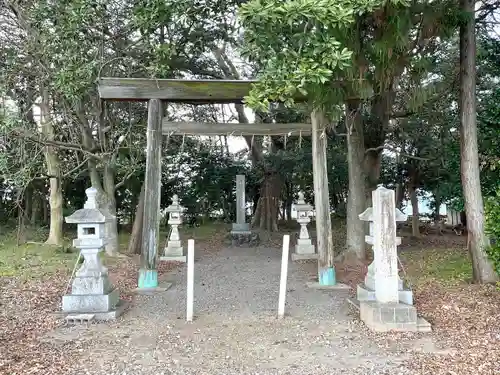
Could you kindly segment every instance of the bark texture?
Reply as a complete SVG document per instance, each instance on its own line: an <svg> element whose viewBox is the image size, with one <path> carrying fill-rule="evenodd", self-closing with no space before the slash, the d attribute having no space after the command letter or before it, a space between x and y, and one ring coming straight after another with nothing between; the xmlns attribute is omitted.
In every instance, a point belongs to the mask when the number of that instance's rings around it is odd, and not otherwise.
<svg viewBox="0 0 500 375"><path fill-rule="evenodd" d="M365 235L365 224L359 219L359 215L364 211L366 203L365 186L365 178L363 169L365 152L364 145L363 125L359 108L359 102L348 102L346 116L348 153L347 151L349 182L349 190L347 202L347 228L346 249L347 255L351 254L355 254L357 258L362 259L366 258Z"/></svg>
<svg viewBox="0 0 500 375"><path fill-rule="evenodd" d="M334 252L332 226L331 222L329 194L326 151L327 141L327 137L324 131L326 125L326 121L323 113L316 111L311 113L312 131L312 153L313 169L314 191L314 203L316 214L316 231L318 259L318 273L321 277L325 271L334 267Z"/></svg>
<svg viewBox="0 0 500 375"><path fill-rule="evenodd" d="M484 226L485 222L483 200L480 183L476 114L476 96L475 92L476 82L475 76L476 72L476 49L474 12L475 2L471 0L461 0L462 9L470 17L460 26L460 123L461 145L461 174L467 219L468 241L468 247L472 260L474 281L481 283L495 282L498 278L484 250L489 245L487 237L484 232Z"/></svg>
<svg viewBox="0 0 500 375"><path fill-rule="evenodd" d="M278 231L277 221L280 202L282 184L280 177L277 173L267 172L265 176L260 190L260 194L251 224L254 227L258 227L263 230L270 231Z"/></svg>
<svg viewBox="0 0 500 375"><path fill-rule="evenodd" d="M144 216L144 204L145 190L145 186L144 182L143 182L137 206L130 239L128 247L128 253L141 255L141 240L143 224Z"/></svg>
<svg viewBox="0 0 500 375"><path fill-rule="evenodd" d="M60 166L60 162L55 147L46 145L44 148L44 154L47 167L47 174L49 177L49 194L50 216L49 235L45 244L58 245L63 245L63 200L61 179ZM48 90L42 87L42 98L40 106L41 122L41 126L42 134L47 141L55 141L55 136L54 127L50 113L50 99Z"/></svg>
<svg viewBox="0 0 500 375"><path fill-rule="evenodd" d="M419 224L420 226L419 216L418 199L415 185L411 184L410 183L409 191L410 195L410 199L412 207L412 235L415 237L420 237L420 231Z"/></svg>

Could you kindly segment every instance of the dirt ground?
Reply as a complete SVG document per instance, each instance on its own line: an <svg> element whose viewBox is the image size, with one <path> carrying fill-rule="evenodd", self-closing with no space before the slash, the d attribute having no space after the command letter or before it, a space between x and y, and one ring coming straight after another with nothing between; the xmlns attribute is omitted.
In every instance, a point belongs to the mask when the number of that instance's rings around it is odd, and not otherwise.
<svg viewBox="0 0 500 375"><path fill-rule="evenodd" d="M41 278L27 280L14 277L2 277L0 281L1 297L0 330L0 374L7 374L258 374L414 374L487 375L500 373L500 294L494 287L467 284L463 265L454 259L463 259L463 244L460 239L428 238L422 240L404 239L401 251L404 266L409 278L414 280L414 290L417 309L433 326L432 334L398 333L376 334L367 330L346 302L347 292L324 292L307 289L305 283L316 275L315 263L290 263L287 293L287 316L282 320L276 319L280 258L279 237L269 240L265 247L255 249L225 248L219 235L211 239L197 242L195 269L195 322L185 323L185 264L162 264L160 271L162 282L172 282L172 287L166 292L151 296L136 296L131 293L137 281L137 258L120 258L109 265L111 279L131 306L117 322L72 326L66 326L59 314L61 297L66 289L70 269L46 274ZM336 264L338 280L354 285L363 278L367 263ZM456 278L447 284L437 278L438 270L453 262L448 278ZM438 265L428 266L431 261Z"/></svg>

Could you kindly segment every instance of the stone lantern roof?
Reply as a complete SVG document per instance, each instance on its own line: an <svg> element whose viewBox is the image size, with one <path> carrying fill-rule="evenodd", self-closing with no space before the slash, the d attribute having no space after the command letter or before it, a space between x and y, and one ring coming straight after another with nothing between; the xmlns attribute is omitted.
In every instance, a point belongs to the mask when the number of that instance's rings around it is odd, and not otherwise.
<svg viewBox="0 0 500 375"><path fill-rule="evenodd" d="M299 192L298 195L298 199L296 205L295 203L295 208L297 212L302 211L300 212L306 211L310 211L314 208L311 205L306 203L304 198L304 194L303 192Z"/></svg>
<svg viewBox="0 0 500 375"><path fill-rule="evenodd" d="M174 194L172 198L172 204L166 208L166 212L182 212L184 209L185 208L181 206L179 202L178 195L176 194Z"/></svg>
<svg viewBox="0 0 500 375"><path fill-rule="evenodd" d="M73 224L97 223L105 223L107 218L97 207L96 197L97 195L97 189L93 187L86 189L87 200L83 208L76 211L71 215L65 218L65 222Z"/></svg>

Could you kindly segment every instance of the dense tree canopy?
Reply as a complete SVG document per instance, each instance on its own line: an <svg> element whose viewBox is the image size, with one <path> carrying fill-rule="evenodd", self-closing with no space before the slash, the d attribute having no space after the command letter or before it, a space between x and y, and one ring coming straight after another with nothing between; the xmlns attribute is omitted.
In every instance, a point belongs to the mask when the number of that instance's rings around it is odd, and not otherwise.
<svg viewBox="0 0 500 375"><path fill-rule="evenodd" d="M103 76L174 78L259 78L245 104L257 114L256 121L307 122L312 108L321 108L331 124L323 131L328 140L328 176L331 211L348 218L347 250L364 257L364 228L356 217L369 203L370 191L380 182L397 190L399 205L424 193L432 194L436 221L442 202L462 210L463 200L460 164L459 67L459 28L468 18L455 1L358 0L337 2L312 0L268 1L128 1L74 0L62 2L35 0L25 2L5 1L0 4L0 110L0 179L2 220L46 225L50 227L49 243L62 243L62 217L83 204L84 188L92 185L100 191L101 205L117 215L117 221L108 225L109 232L117 234L118 227L134 223L136 208L140 203L145 171L145 141L146 105L139 103L101 103L96 90L96 80ZM234 176L239 172L247 175L248 202L257 211L255 225L272 231L278 218L291 219L292 203L301 189L313 203L311 140L309 136L245 137L247 150L233 150L230 134L213 137L195 137L176 134L163 139L162 209L169 205L172 194L177 193L190 215L232 221L234 214ZM482 195L495 198L500 178L500 92L497 83L500 78L500 41L488 24L496 5L485 2L477 10L477 116ZM242 106L183 106L168 104L164 114L172 120L222 122L229 121L249 122ZM278 200L271 222L264 215L266 198ZM115 234L107 252L116 254L119 245ZM277 188L269 194L269 183Z"/></svg>

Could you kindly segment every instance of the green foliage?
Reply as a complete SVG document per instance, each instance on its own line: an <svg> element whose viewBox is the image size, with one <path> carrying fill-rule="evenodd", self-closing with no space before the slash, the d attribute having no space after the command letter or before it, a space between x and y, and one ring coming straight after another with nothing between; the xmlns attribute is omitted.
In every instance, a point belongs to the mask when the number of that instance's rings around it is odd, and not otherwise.
<svg viewBox="0 0 500 375"><path fill-rule="evenodd" d="M497 191L495 196L489 197L487 198L485 203L486 225L486 232L490 237L491 244L486 250L487 253L494 266L496 272L500 277L500 187Z"/></svg>
<svg viewBox="0 0 500 375"><path fill-rule="evenodd" d="M246 101L249 106L264 111L268 110L270 101L281 101L290 107L298 96L306 96L315 105L322 105L328 102L331 107L340 103L345 94L342 85L335 81L340 77L342 72L352 65L353 53L349 48L348 38L353 37L351 28L354 24L357 16L382 6L386 1L375 0L334 2L326 0L265 1L254 0L248 2L240 7L239 16L244 28L244 55L261 67L260 82L254 87ZM394 4L405 3L394 0Z"/></svg>
<svg viewBox="0 0 500 375"><path fill-rule="evenodd" d="M6 231L2 227L2 236L0 236L0 277L20 277L24 279L35 279L54 272L70 272L77 258L77 252L61 251L61 247L46 246L34 244L30 244L19 246L16 245L16 233ZM63 248L66 249L69 247L67 243Z"/></svg>

